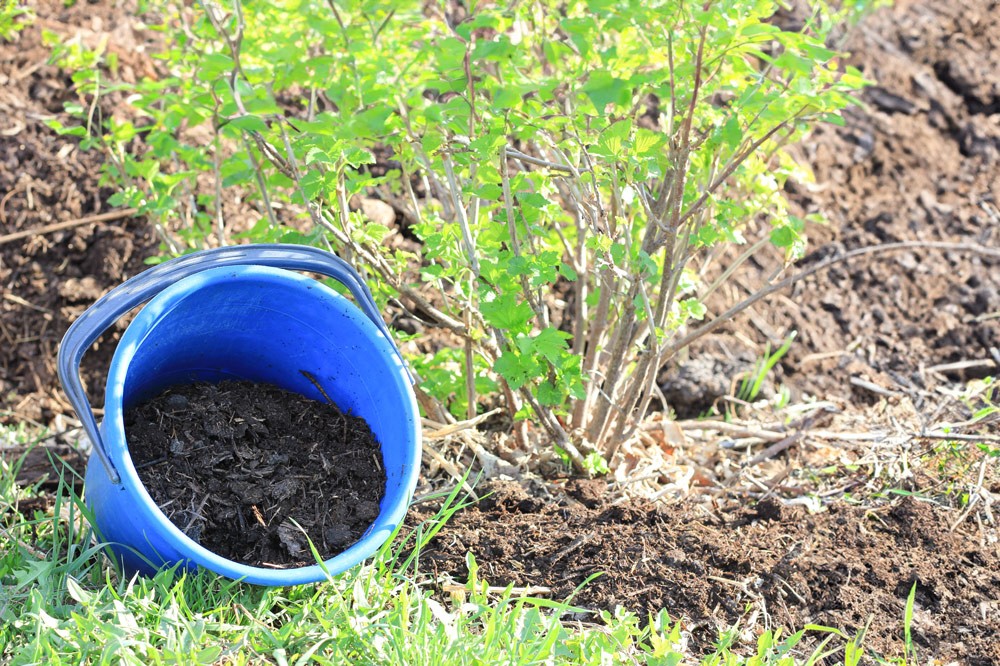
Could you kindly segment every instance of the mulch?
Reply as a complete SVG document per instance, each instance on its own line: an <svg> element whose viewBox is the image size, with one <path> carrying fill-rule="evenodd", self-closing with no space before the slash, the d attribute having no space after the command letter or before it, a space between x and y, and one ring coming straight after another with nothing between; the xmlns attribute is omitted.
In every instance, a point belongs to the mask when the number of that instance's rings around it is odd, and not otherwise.
<svg viewBox="0 0 1000 666"><path fill-rule="evenodd" d="M379 514L379 504L385 493L386 479L380 446L365 419L342 412L335 404L314 401L270 385L241 381L226 381L218 384L198 383L173 387L125 412L125 432L131 456L142 483L166 516L192 539L225 558L254 566L284 568L315 564L310 542L324 561L346 549L363 535Z"/></svg>

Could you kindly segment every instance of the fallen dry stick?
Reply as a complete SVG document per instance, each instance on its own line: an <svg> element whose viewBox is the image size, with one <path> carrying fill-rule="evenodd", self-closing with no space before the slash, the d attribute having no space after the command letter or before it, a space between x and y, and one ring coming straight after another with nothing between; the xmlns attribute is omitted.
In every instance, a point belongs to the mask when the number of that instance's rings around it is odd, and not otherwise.
<svg viewBox="0 0 1000 666"><path fill-rule="evenodd" d="M135 208L128 208L52 224L41 227L11 233L0 237L0 245L36 235L42 235L86 224L110 221L132 216L139 211Z"/></svg>
<svg viewBox="0 0 1000 666"><path fill-rule="evenodd" d="M476 426L488 419L490 417L502 411L500 407L467 420L443 426L430 432L424 432L422 437L426 440L434 440L441 439L450 435Z"/></svg>
<svg viewBox="0 0 1000 666"><path fill-rule="evenodd" d="M523 587L511 587L509 590L511 594L518 596L533 596L551 594L551 588L542 586L525 586ZM467 585L449 584L445 584L440 587L442 591L448 593L467 593L470 591ZM502 594L508 591L508 588L497 586L487 586L486 592L492 594Z"/></svg>

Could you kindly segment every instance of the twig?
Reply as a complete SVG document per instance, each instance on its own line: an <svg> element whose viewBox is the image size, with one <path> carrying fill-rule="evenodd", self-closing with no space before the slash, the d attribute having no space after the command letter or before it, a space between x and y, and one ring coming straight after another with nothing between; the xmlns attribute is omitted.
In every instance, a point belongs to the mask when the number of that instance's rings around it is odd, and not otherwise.
<svg viewBox="0 0 1000 666"><path fill-rule="evenodd" d="M215 114L215 120L213 123L213 169L215 196L215 213L216 231L218 238L219 246L221 247L226 245L225 225L223 211L222 186L222 182L219 153L220 149L218 115L218 107L216 107Z"/></svg>
<svg viewBox="0 0 1000 666"><path fill-rule="evenodd" d="M241 138L245 151L249 158L253 167L256 184L261 195L264 206L266 212L272 229L277 227L278 223L263 176L260 163L252 149L244 133Z"/></svg>
<svg viewBox="0 0 1000 666"><path fill-rule="evenodd" d="M52 224L41 227L11 233L0 237L0 245L35 235L41 235L93 223L106 222L133 216L139 211L135 208L129 208Z"/></svg>
<svg viewBox="0 0 1000 666"><path fill-rule="evenodd" d="M851 377L848 382L853 386L867 390L873 393L887 397L894 397L900 395L899 392L884 388L873 383L862 379L858 377Z"/></svg>
<svg viewBox="0 0 1000 666"><path fill-rule="evenodd" d="M35 548L31 545L17 537L4 527L0 526L0 532L26 551L30 555L40 560L44 560L48 557L45 553Z"/></svg>
<svg viewBox="0 0 1000 666"><path fill-rule="evenodd" d="M440 453L433 448L429 443L425 437L422 446L423 452L427 454L443 468L456 481L460 484L466 494L467 494L475 501L479 501L479 497L465 479L465 475L462 474L455 464L449 461Z"/></svg>
<svg viewBox="0 0 1000 666"><path fill-rule="evenodd" d="M980 496L982 491L985 478L985 473L988 461L988 457L984 457L981 462L977 483L975 490L969 495L970 499L969 503L965 509L951 527L949 531L953 532L961 525L972 510Z"/></svg>
<svg viewBox="0 0 1000 666"><path fill-rule="evenodd" d="M554 555L549 561L550 565L555 563L578 549L593 538L596 533L592 532L575 539L567 546Z"/></svg>
<svg viewBox="0 0 1000 666"><path fill-rule="evenodd" d="M806 429L796 432L773 444L765 449L746 464L747 467L752 467L758 464L776 456L790 447L801 439L806 433Z"/></svg>
<svg viewBox="0 0 1000 666"><path fill-rule="evenodd" d="M326 400L331 405L339 412L340 410L338 405L333 401L315 376L311 373L305 370L300 370L300 373L308 379L313 384Z"/></svg>
<svg viewBox="0 0 1000 666"><path fill-rule="evenodd" d="M956 362L935 365L925 368L930 372L944 372L969 369L974 368L1000 368L1000 362L992 359L981 359L977 360L968 360Z"/></svg>
<svg viewBox="0 0 1000 666"><path fill-rule="evenodd" d="M472 237L468 215L460 196L461 191L458 186L451 158L446 155L443 160L452 200L460 227L465 248L470 267L474 275L478 278L480 271L476 250L476 246Z"/></svg>
<svg viewBox="0 0 1000 666"><path fill-rule="evenodd" d="M1000 442L1000 435L982 434L977 434L973 435L969 434L947 433L913 433L911 437L919 439L949 440L979 442Z"/></svg>
<svg viewBox="0 0 1000 666"><path fill-rule="evenodd" d="M712 430L738 436L745 436L758 437L772 441L776 441L786 437L788 433L764 427L759 428L745 424L717 421L681 420L683 421L675 421L675 425L686 431L697 430ZM659 422L653 422L648 424L643 424L639 429L646 430L652 430L661 427Z"/></svg>
<svg viewBox="0 0 1000 666"><path fill-rule="evenodd" d="M442 439L452 434L475 427L492 416L503 411L501 407L495 409L470 419L447 425L423 435L423 440L433 440Z"/></svg>
<svg viewBox="0 0 1000 666"><path fill-rule="evenodd" d="M52 310L34 304L21 297L14 294L6 293L2 296L5 299L27 308L46 314L52 314Z"/></svg>
<svg viewBox="0 0 1000 666"><path fill-rule="evenodd" d="M661 355L663 362L679 350L688 346L696 340L711 332L760 300L776 292L793 285L814 274L826 270L835 265L861 256L913 249L928 249L963 252L1000 258L1000 249L992 248L980 244L920 241L904 241L863 247L829 259L799 272L776 283L766 286L743 301L733 306L718 316L679 339L667 345Z"/></svg>
<svg viewBox="0 0 1000 666"><path fill-rule="evenodd" d="M156 465L167 461L168 457L164 456L153 460L138 464L134 466L136 470L142 469Z"/></svg>
<svg viewBox="0 0 1000 666"><path fill-rule="evenodd" d="M511 587L509 590L512 594L520 596L530 596L551 594L553 590L549 587L541 586L526 586L522 587ZM448 593L467 593L471 591L467 585L463 585L448 583L441 586L442 591ZM502 594L507 592L508 588L497 586L487 586L484 591L491 594Z"/></svg>
<svg viewBox="0 0 1000 666"><path fill-rule="evenodd" d="M512 148L506 147L506 154L513 158L526 163L554 170L573 174L574 176L578 176L581 171L584 172L590 170L585 168L579 171L569 166L534 157Z"/></svg>

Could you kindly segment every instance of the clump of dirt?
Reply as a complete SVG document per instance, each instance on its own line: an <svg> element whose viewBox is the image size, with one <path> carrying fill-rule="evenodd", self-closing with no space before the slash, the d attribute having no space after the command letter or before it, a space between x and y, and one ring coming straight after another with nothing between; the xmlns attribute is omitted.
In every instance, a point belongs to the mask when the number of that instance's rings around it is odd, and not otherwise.
<svg viewBox="0 0 1000 666"><path fill-rule="evenodd" d="M270 385L228 380L219 384L199 383L173 387L154 398L125 412L126 441L138 474L148 492L172 522L201 545L226 558L251 565L285 569L314 563L309 540L325 560L343 551L361 537L377 516L387 483L380 447L363 418L344 413L332 403L321 403Z"/></svg>
<svg viewBox="0 0 1000 666"><path fill-rule="evenodd" d="M664 506L642 501L619 503L596 502L588 487L585 504L569 497L550 503L529 495L517 483L498 483L483 501L453 516L443 533L420 554L422 569L466 578L466 551L475 554L483 578L493 585L542 586L551 588L553 599L567 598L591 573L604 573L574 596L573 605L594 609L611 609L620 605L644 617L665 607L674 617L684 617L697 649L709 650L719 632L742 618L747 627L747 604L753 607L757 620L794 629L812 623L835 627L853 635L871 620L864 646L885 656L902 654L904 606L912 585L917 584L912 638L923 654L977 666L1000 663L1000 611L995 598L1000 585L1000 556L996 548L948 525L954 517L912 497L876 509L837 504L816 515L773 499L731 512L716 515L699 506ZM579 497L579 485L568 490Z"/></svg>

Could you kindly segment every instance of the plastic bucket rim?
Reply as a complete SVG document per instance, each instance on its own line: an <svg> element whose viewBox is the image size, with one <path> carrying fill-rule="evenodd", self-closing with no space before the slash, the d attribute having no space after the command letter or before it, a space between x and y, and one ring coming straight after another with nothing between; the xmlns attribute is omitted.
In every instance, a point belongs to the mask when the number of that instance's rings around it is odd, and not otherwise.
<svg viewBox="0 0 1000 666"><path fill-rule="evenodd" d="M147 303L126 329L114 352L109 370L105 394L105 411L102 428L114 427L119 436L105 439L111 459L119 471L121 487L155 522L146 529L154 529L190 562L231 578L266 585L291 585L315 582L325 579L328 571L342 572L352 568L373 555L388 539L405 516L418 476L422 434L417 419L419 412L407 371L394 351L392 345L360 309L355 324L372 334L367 336L380 355L390 359L395 372L393 378L402 394L412 423L412 463L402 470L398 485L405 500L380 510L379 515L361 538L345 550L320 564L286 569L272 569L244 564L222 557L194 541L169 520L152 498L139 478L127 446L124 430L124 387L130 362L139 346L151 332L161 316L198 289L217 282L223 277L257 279L288 284L307 285L325 296L357 306L350 300L316 280L288 270L248 264L214 268L189 276L166 288Z"/></svg>

